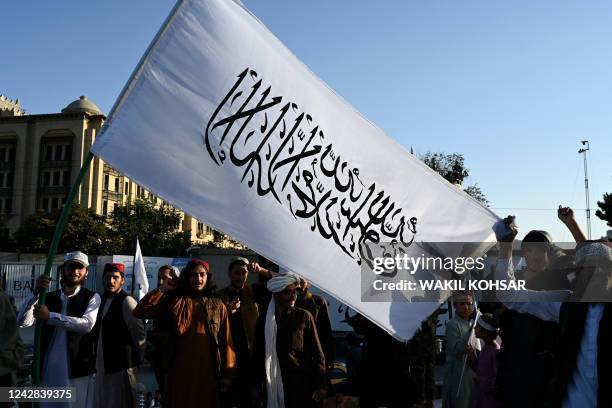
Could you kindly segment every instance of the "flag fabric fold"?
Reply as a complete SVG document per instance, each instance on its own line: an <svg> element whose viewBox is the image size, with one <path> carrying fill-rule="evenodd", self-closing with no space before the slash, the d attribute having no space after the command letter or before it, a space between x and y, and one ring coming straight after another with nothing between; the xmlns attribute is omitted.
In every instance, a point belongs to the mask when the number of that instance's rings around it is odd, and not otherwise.
<svg viewBox="0 0 612 408"><path fill-rule="evenodd" d="M481 242L490 240L496 216L455 186L448 183L356 111L293 55L270 31L239 2L228 0L182 0L175 8L127 84L92 148L94 153L145 188L212 227L227 234L262 255L310 280L315 285L364 315L398 338L407 340L438 304L397 302L362 302L361 267L377 254L362 252L363 245L384 242Z"/></svg>

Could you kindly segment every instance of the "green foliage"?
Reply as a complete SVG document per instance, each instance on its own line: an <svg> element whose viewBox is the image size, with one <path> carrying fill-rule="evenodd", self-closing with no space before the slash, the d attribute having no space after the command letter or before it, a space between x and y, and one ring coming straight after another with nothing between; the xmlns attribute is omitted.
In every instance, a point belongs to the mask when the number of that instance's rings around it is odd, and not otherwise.
<svg viewBox="0 0 612 408"><path fill-rule="evenodd" d="M597 217L606 222L607 226L612 227L612 193L604 193L602 201L598 201L597 204L599 208L595 213Z"/></svg>
<svg viewBox="0 0 612 408"><path fill-rule="evenodd" d="M469 170L465 168L463 155L458 153L449 154L428 152L422 157L422 161L448 181L454 184L461 184L465 178L469 177Z"/></svg>
<svg viewBox="0 0 612 408"><path fill-rule="evenodd" d="M61 238L58 249L59 254L74 250L80 250L88 254L104 255L121 254L133 254L135 250L135 241L138 236L143 255L156 256L183 256L185 249L191 246L191 233L177 231L181 221L181 214L171 206L156 206L153 202L146 200L138 200L134 203L117 207L109 217L97 215L91 210L74 205L72 209ZM60 213L59 210L51 213L40 210L26 218L23 225L14 235L15 247L21 252L44 253L48 251Z"/></svg>
<svg viewBox="0 0 612 408"><path fill-rule="evenodd" d="M105 223L105 217L96 215L92 210L73 205L58 247L59 254L77 249L87 253L105 255L113 254L114 247L110 238L108 229ZM26 218L22 226L14 235L15 246L20 252L41 253L47 252L51 244L57 221L60 215L60 209L50 213L39 210Z"/></svg>
<svg viewBox="0 0 612 408"><path fill-rule="evenodd" d="M471 185L464 189L465 192L480 202L484 205L488 207L490 204L489 200L486 197L484 193L480 187L479 187L476 182L475 184Z"/></svg>
<svg viewBox="0 0 612 408"><path fill-rule="evenodd" d="M453 184L457 184L461 185L465 179L469 176L469 170L465 166L463 154L457 153L448 154L442 153L435 153L429 152L420 158L426 164L448 181ZM477 184L473 184L464 189L465 192L486 206L491 205L483 191Z"/></svg>
<svg viewBox="0 0 612 408"><path fill-rule="evenodd" d="M167 205L157 206L150 200L138 200L133 203L117 207L109 217L109 225L118 248L118 253L130 254L135 252L135 241L138 237L143 254L153 256L183 256L186 248L191 246L190 232L181 232L177 231L181 221L181 214L175 209Z"/></svg>

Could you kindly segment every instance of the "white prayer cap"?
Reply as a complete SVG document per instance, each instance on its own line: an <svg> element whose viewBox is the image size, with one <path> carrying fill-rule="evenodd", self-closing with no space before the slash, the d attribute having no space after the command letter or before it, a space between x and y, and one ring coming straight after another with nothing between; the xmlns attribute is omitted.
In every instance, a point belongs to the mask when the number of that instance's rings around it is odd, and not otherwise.
<svg viewBox="0 0 612 408"><path fill-rule="evenodd" d="M483 313L485 314L480 315L477 322L478 325L487 331L496 332L499 330L498 326L499 326L497 321L492 314L488 313Z"/></svg>
<svg viewBox="0 0 612 408"><path fill-rule="evenodd" d="M267 288L270 292L274 293L278 293L284 290L288 286L294 284L299 284L299 277L291 272L289 272L284 274L280 274L274 277L267 282Z"/></svg>
<svg viewBox="0 0 612 408"><path fill-rule="evenodd" d="M65 254L64 260L64 264L70 263L73 262L77 262L81 264L86 267L88 267L89 266L88 257L87 255L80 251L72 251L74 252L69 252Z"/></svg>

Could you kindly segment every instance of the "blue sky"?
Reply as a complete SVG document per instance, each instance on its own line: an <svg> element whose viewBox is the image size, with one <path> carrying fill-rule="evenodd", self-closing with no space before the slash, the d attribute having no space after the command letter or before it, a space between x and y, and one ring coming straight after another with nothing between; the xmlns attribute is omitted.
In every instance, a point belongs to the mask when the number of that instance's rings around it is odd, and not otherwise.
<svg viewBox="0 0 612 408"><path fill-rule="evenodd" d="M612 114L612 3L601 1L516 1L512 2L458 1L248 1L244 2L292 51L337 92L408 150L413 145L417 153L436 151L464 153L471 175L467 184L478 182L499 215L516 214L522 235L530 229L548 229L558 242L572 239L561 226L554 210L559 203L574 207L580 224L585 225L584 175L579 140L588 139L591 145L589 160L593 237L605 234L606 224L593 215L596 201L606 192L612 192ZM28 113L55 113L83 93L107 113L174 2L169 0L84 2L70 1L45 2L24 0L4 3L1 17L3 37L0 92L11 98L19 98Z"/></svg>

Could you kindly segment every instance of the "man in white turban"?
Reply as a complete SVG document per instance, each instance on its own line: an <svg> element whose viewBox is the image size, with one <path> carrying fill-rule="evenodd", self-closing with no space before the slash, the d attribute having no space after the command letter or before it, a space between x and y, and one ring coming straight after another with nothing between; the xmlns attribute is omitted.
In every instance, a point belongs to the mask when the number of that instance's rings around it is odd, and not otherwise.
<svg viewBox="0 0 612 408"><path fill-rule="evenodd" d="M259 400L264 387L267 395L266 408L298 408L315 407L326 398L325 358L319 340L314 319L308 311L295 307L300 278L292 273L284 273L276 276L268 281L267 288L273 295L265 315L259 318L254 355L255 362L254 383L254 398Z"/></svg>

